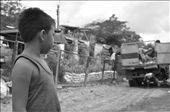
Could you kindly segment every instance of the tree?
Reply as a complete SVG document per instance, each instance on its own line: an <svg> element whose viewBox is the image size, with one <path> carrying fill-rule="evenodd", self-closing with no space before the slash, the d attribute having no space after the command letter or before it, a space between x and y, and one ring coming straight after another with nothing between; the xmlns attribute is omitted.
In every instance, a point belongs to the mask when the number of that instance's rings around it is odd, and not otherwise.
<svg viewBox="0 0 170 112"><path fill-rule="evenodd" d="M3 29L8 29L7 26L12 26L16 28L17 28L17 19L19 14L25 7L24 8L20 2L19 4L19 0L14 1L10 0L4 0L6 1L1 1L1 26L0 28Z"/></svg>
<svg viewBox="0 0 170 112"><path fill-rule="evenodd" d="M93 33L94 33L96 37L96 41L99 43L110 44L115 44L119 45L123 42L134 42L139 41L140 36L133 31L130 31L130 28L126 26L127 21L119 21L117 17L113 14L109 19L104 21L98 22L93 22L86 25L85 27L93 27L94 29L93 28Z"/></svg>

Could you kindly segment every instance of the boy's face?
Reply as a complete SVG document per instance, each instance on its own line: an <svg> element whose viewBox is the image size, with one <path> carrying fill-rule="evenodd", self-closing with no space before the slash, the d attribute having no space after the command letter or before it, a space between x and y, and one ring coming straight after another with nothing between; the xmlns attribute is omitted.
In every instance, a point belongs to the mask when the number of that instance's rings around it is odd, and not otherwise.
<svg viewBox="0 0 170 112"><path fill-rule="evenodd" d="M55 29L55 25L52 25L50 30L47 32L46 33L44 41L42 43L42 48L40 52L42 53L40 54L47 54L48 52L52 47L54 43Z"/></svg>

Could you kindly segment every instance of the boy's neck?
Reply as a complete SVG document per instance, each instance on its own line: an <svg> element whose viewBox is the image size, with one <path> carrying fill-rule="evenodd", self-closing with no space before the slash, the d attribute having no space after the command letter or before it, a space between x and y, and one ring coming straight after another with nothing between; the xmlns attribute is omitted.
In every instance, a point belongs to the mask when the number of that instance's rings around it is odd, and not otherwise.
<svg viewBox="0 0 170 112"><path fill-rule="evenodd" d="M40 57L40 49L38 45L39 44L32 44L34 43L29 44L31 43L26 43L25 46L24 53L25 53L32 56L39 57Z"/></svg>

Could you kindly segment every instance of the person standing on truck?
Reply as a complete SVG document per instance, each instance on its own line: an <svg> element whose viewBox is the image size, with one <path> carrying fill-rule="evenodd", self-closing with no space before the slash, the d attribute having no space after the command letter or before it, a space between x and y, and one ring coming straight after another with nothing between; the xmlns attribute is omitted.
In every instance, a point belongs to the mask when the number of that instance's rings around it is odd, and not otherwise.
<svg viewBox="0 0 170 112"><path fill-rule="evenodd" d="M16 58L12 72L12 102L13 112L61 112L60 105L57 94L56 93L55 84L53 79L53 75L50 69L41 54L47 54L48 52L52 47L54 42L55 30L55 20L50 17L50 16L40 9L38 8L30 8L26 9L20 14L19 19L18 26L19 32L25 44L25 48L23 52Z"/></svg>
<svg viewBox="0 0 170 112"><path fill-rule="evenodd" d="M157 52L153 46L151 49L146 52L146 55L150 57L148 58L153 58L157 56ZM156 40L155 42L155 46L157 43L160 43L160 40Z"/></svg>

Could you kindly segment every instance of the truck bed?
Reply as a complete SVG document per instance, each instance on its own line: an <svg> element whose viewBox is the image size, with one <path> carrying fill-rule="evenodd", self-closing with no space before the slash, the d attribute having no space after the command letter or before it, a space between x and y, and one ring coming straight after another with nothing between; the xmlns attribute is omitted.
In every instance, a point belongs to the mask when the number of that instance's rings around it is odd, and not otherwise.
<svg viewBox="0 0 170 112"><path fill-rule="evenodd" d="M145 69L149 69L158 68L158 67L157 63L152 63L148 64L144 64L134 65L127 66L123 66L123 69L129 69L130 70L142 68Z"/></svg>

